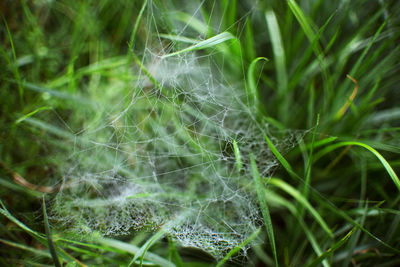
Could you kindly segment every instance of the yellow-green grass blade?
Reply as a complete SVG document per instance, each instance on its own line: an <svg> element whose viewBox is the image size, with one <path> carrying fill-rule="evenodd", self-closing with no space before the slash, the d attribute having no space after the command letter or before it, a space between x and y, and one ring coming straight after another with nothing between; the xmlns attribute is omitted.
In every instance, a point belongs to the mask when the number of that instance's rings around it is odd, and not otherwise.
<svg viewBox="0 0 400 267"><path fill-rule="evenodd" d="M307 209L320 225L325 232L332 238L333 238L333 234L332 232L320 214L316 211L305 197L296 189L287 183L280 179L274 178L270 178L269 180L269 184L274 185L279 188L281 189L290 195L295 199L306 209Z"/></svg>
<svg viewBox="0 0 400 267"><path fill-rule="evenodd" d="M164 55L163 58L179 55L183 53L199 50L212 47L224 42L235 38L231 33L227 32L223 32L210 38L199 42L191 46L181 50L168 54Z"/></svg>
<svg viewBox="0 0 400 267"><path fill-rule="evenodd" d="M240 151L238 146L236 140L233 140L233 145L235 158L238 171L241 171L243 166L243 163L241 157Z"/></svg>
<svg viewBox="0 0 400 267"><path fill-rule="evenodd" d="M31 112L30 112L27 114L19 118L15 121L15 124L19 124L20 123L26 119L36 114L37 112L45 110L50 110L53 108L51 107L46 106L38 108Z"/></svg>

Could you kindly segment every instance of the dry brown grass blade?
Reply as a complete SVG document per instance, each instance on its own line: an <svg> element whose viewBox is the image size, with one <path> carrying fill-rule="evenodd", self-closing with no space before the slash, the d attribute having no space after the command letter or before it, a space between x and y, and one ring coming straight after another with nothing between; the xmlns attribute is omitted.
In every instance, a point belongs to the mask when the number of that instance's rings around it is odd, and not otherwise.
<svg viewBox="0 0 400 267"><path fill-rule="evenodd" d="M59 186L53 187L55 186L48 186L36 185L29 182L20 175L14 171L9 167L7 165L0 161L0 166L2 166L13 178L14 182L22 186L31 190L40 192L45 193L53 193L59 190L60 188Z"/></svg>
<svg viewBox="0 0 400 267"><path fill-rule="evenodd" d="M353 101L357 93L359 87L358 84L357 80L352 77L351 76L347 74L346 77L350 79L355 85L355 86L352 93L346 102L338 111L335 116L336 121L337 120L341 118L345 113L349 107L350 105Z"/></svg>

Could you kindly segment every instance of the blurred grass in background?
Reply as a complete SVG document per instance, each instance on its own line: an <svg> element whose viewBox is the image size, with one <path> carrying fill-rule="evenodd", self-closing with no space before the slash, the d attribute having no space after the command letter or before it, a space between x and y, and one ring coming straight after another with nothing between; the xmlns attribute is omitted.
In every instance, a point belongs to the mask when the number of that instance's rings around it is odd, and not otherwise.
<svg viewBox="0 0 400 267"><path fill-rule="evenodd" d="M399 69L400 57L400 3L396 1L263 1L148 1L136 31L135 26L143 5L142 1L6 1L0 3L1 21L0 158L0 198L3 204L0 226L0 261L3 266L27 265L36 266L51 265L53 260L47 249L48 242L44 237L44 221L41 206L41 195L57 189L64 173L62 153L70 153L75 141L82 131L96 125L110 114L106 109L130 100L128 96L138 79L139 67L134 59L143 57L147 48L161 53L179 51L200 40L205 40L226 31L237 37L232 41L216 44L197 52L199 56L210 56L228 83L248 91L249 102L258 121L284 131L300 130L309 133L295 141L298 145L279 160L284 166L274 173L274 179L265 190L271 216L279 265L288 266L319 265L347 266L355 263L371 266L399 266L399 183L396 173L399 167L400 113ZM103 239L93 235L84 241L53 232L53 239L58 257L71 265L127 266L139 252L139 248L152 237L151 233L138 233L118 239ZM177 266L215 266L216 262L211 256L188 248L182 248L166 237L154 245L144 257L144 264L167 266L169 261ZM262 233L265 244L253 247L245 258L235 258L226 265L273 265L273 253L267 233ZM311 216L303 214L307 208L304 202L310 203L315 211L328 225L333 234L332 239ZM257 59L264 56L269 61Z"/></svg>

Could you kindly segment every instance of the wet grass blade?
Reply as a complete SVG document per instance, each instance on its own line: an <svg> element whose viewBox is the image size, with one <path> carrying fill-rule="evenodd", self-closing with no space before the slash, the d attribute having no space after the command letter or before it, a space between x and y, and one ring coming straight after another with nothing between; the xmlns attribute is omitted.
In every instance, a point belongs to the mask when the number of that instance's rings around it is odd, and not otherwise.
<svg viewBox="0 0 400 267"><path fill-rule="evenodd" d="M264 135L264 137L269 147L275 156L288 173L294 178L300 179L298 178L300 178L293 170L290 164L289 163L281 154L276 148L272 142L267 135Z"/></svg>
<svg viewBox="0 0 400 267"><path fill-rule="evenodd" d="M238 171L241 171L242 169L243 164L242 161L240 151L236 141L237 140L233 140L234 153L237 167Z"/></svg>
<svg viewBox="0 0 400 267"><path fill-rule="evenodd" d="M222 260L220 260L216 266L216 267L220 267L234 255L239 252L240 249L244 247L252 241L258 236L260 232L260 228L254 232L245 240L237 246L228 252Z"/></svg>
<svg viewBox="0 0 400 267"><path fill-rule="evenodd" d="M223 32L208 39L201 41L196 44L181 50L163 56L162 58L165 58L173 56L180 55L180 54L192 51L199 50L212 47L224 42L235 38L231 33L227 32Z"/></svg>
<svg viewBox="0 0 400 267"><path fill-rule="evenodd" d="M50 253L53 259L54 265L57 267L61 267L54 245L52 238L50 226L48 220L47 212L46 210L45 195L43 195L43 202L42 200L43 208L43 212L44 220L45 230L47 237L48 246L50 251Z"/></svg>
<svg viewBox="0 0 400 267"><path fill-rule="evenodd" d="M271 246L274 259L275 265L278 266L278 261L275 241L273 227L267 202L264 192L264 186L261 179L253 154L251 154L250 158L253 177L260 206L264 221L269 241Z"/></svg>

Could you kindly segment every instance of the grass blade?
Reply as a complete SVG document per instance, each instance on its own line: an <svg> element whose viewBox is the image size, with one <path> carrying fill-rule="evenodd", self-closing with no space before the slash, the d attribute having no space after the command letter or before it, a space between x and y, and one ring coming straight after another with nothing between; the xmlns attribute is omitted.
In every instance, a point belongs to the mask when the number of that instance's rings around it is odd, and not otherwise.
<svg viewBox="0 0 400 267"><path fill-rule="evenodd" d="M12 67L15 77L17 81L19 91L19 95L21 104L23 103L24 89L22 83L21 75L20 74L18 69L17 60L14 44L11 33L6 20L2 14L3 21L5 25L8 35L11 47L14 63ZM8 59L7 61L8 61L11 63ZM4 54L5 56L7 55L5 54Z"/></svg>
<svg viewBox="0 0 400 267"><path fill-rule="evenodd" d="M315 126L313 131L311 144L310 151L307 162L307 166L305 178L305 182L303 190L303 195L306 200L308 196L308 190L310 182L311 172L313 153L315 141L316 132L319 124L319 115L318 113Z"/></svg>
<svg viewBox="0 0 400 267"><path fill-rule="evenodd" d="M237 140L233 140L234 153L237 167L238 171L241 171L242 169L243 164L242 161L240 151L236 141Z"/></svg>
<svg viewBox="0 0 400 267"><path fill-rule="evenodd" d="M50 253L53 259L54 265L57 267L61 267L54 245L51 234L50 226L48 220L45 201L45 195L43 195L43 202L42 200L43 208L43 212L44 220L45 230L47 237L48 246L50 251Z"/></svg>
<svg viewBox="0 0 400 267"><path fill-rule="evenodd" d="M136 20L135 23L134 28L132 32L128 46L129 46L129 49L132 49L133 47L136 35L142 17L144 12L147 5L148 0L144 0L143 3L143 4L140 10Z"/></svg>
<svg viewBox="0 0 400 267"><path fill-rule="evenodd" d="M19 124L20 123L26 119L34 115L38 112L44 110L50 110L53 108L46 106L38 108L31 112L21 117L15 121L15 124Z"/></svg>
<svg viewBox="0 0 400 267"><path fill-rule="evenodd" d="M272 222L270 215L269 210L263 188L264 188L253 154L252 153L250 157L251 163L251 167L254 181L261 210L264 220L268 237L272 249L273 257L274 255L275 266L278 266L278 261L275 242L273 227Z"/></svg>
<svg viewBox="0 0 400 267"><path fill-rule="evenodd" d="M221 266L230 258L237 253L240 249L248 244L258 236L260 232L260 228L254 232L245 240L237 246L228 252L222 260L220 260L216 266L216 267L220 267Z"/></svg>
<svg viewBox="0 0 400 267"><path fill-rule="evenodd" d="M273 10L270 10L265 13L265 16L268 28L272 46L274 57L274 59L278 84L278 91L281 97L285 94L287 87L288 81L286 67L286 61L284 48L279 27L277 19Z"/></svg>
<svg viewBox="0 0 400 267"><path fill-rule="evenodd" d="M299 177L293 170L291 166L276 148L272 142L268 137L267 135L264 135L264 137L269 147L275 156L285 169L293 178L299 178Z"/></svg>
<svg viewBox="0 0 400 267"><path fill-rule="evenodd" d="M181 50L163 56L162 58L165 58L178 55L184 53L192 51L199 50L215 46L221 43L235 38L233 35L228 32L223 32L208 39L201 41L196 44Z"/></svg>
<svg viewBox="0 0 400 267"><path fill-rule="evenodd" d="M269 61L268 60L268 59L264 57L258 57L252 61L248 69L247 81L247 85L248 95L251 104L258 108L259 106L259 98L256 80L255 79L255 67L257 62L261 60Z"/></svg>
<svg viewBox="0 0 400 267"><path fill-rule="evenodd" d="M136 255L139 252L140 248L131 244L117 240L105 238L97 238L96 241L101 244L104 245L132 254ZM149 252L147 252L144 257L144 259L160 266L174 266L170 262L161 257L156 254Z"/></svg>
<svg viewBox="0 0 400 267"><path fill-rule="evenodd" d="M11 221L21 228L23 230L26 232L39 240L45 240L46 238L41 234L31 229L24 224L12 215L5 207L5 206L1 200L0 201L0 206L1 204L2 208L0 208L0 214L4 215L6 217Z"/></svg>
<svg viewBox="0 0 400 267"><path fill-rule="evenodd" d="M337 242L330 248L323 253L316 259L307 266L312 267L316 266L321 263L324 259L330 255L336 250L346 243L349 238L350 238L357 228L355 226L352 230Z"/></svg>
<svg viewBox="0 0 400 267"><path fill-rule="evenodd" d="M269 178L269 183L278 187L290 195L294 198L304 207L308 210L320 225L331 238L333 238L333 234L332 232L326 223L316 210L315 210L304 196L302 196L300 192L282 180L281 179L273 178Z"/></svg>
<svg viewBox="0 0 400 267"><path fill-rule="evenodd" d="M354 141L344 141L346 142L342 142L332 145L331 145L322 150L315 156L314 161L315 161L326 154L338 148L345 146L358 146L362 147L366 149L372 153L377 157L384 167L394 183L399 191L400 191L400 181L397 175L394 171L393 169L383 156L376 150L370 146L366 144L360 142Z"/></svg>

